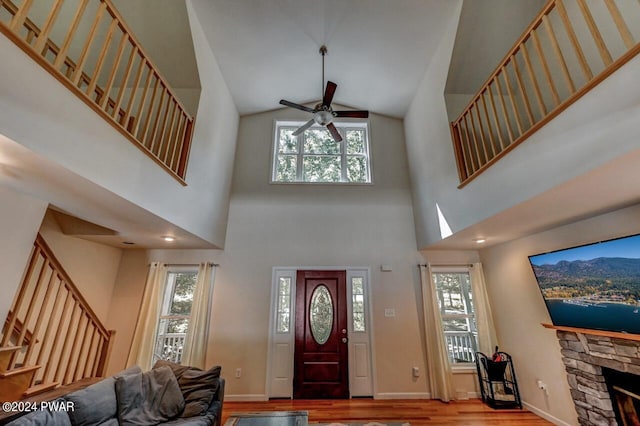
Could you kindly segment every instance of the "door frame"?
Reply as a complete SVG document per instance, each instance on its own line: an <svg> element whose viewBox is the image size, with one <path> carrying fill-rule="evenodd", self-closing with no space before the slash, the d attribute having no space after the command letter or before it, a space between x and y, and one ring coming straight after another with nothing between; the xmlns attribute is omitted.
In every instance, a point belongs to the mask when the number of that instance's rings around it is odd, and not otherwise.
<svg viewBox="0 0 640 426"><path fill-rule="evenodd" d="M271 288L266 381L266 398L293 398L293 379L295 364L294 356L295 350L295 321L296 279L298 270L320 271L333 270L346 270L347 288L347 316L349 336L348 348L349 354L349 389L351 397L366 396L375 396L377 387L375 373L374 328L371 312L371 294L370 267L338 266L294 266L290 267L272 267L272 284ZM277 312L278 286L281 277L291 278L290 303L290 325L288 333L276 333L275 329ZM363 277L366 332L353 333L352 302L352 293L351 280L355 277ZM355 345L366 345L368 350L365 368L370 380L363 382L361 377L356 377L356 373L364 368L360 365L357 369Z"/></svg>

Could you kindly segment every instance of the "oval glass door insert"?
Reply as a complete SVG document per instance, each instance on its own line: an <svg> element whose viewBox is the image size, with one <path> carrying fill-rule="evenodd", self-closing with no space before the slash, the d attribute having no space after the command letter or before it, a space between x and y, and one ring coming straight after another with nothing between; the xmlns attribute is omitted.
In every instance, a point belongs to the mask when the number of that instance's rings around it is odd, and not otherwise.
<svg viewBox="0 0 640 426"><path fill-rule="evenodd" d="M317 343L321 345L326 343L330 336L333 324L333 318L334 314L332 298L328 289L325 285L321 284L314 291L311 298L309 323L310 321L310 327L313 337Z"/></svg>

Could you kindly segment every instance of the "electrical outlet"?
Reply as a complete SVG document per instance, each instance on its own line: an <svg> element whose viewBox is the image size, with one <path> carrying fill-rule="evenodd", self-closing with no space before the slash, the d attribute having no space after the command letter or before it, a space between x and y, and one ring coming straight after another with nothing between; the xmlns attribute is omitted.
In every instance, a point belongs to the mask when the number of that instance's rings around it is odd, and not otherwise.
<svg viewBox="0 0 640 426"><path fill-rule="evenodd" d="M419 367L412 367L412 375L415 379L416 378L420 377L420 371Z"/></svg>
<svg viewBox="0 0 640 426"><path fill-rule="evenodd" d="M548 394L548 388L546 383L541 380L537 380L537 387L542 390L545 394Z"/></svg>
<svg viewBox="0 0 640 426"><path fill-rule="evenodd" d="M236 378L240 378L242 373L242 369L240 368L236 368L235 375Z"/></svg>

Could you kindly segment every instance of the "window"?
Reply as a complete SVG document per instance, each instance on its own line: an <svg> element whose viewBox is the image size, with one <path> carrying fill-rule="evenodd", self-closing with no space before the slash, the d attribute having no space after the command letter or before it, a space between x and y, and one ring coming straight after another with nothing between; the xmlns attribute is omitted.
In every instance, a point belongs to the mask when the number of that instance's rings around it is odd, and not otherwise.
<svg viewBox="0 0 640 426"><path fill-rule="evenodd" d="M364 281L362 277L352 277L351 281L352 289L352 300L353 332L365 332L365 318L364 295Z"/></svg>
<svg viewBox="0 0 640 426"><path fill-rule="evenodd" d="M367 124L364 122L334 123L342 137L342 142L336 142L325 127L313 126L297 137L293 136L293 132L304 123L292 122L277 122L274 146L274 153L272 167L272 182L282 183L293 182L322 183L371 183L371 176Z"/></svg>
<svg viewBox="0 0 640 426"><path fill-rule="evenodd" d="M154 357L154 361L160 359L177 363L181 362L184 344L189 324L193 302L193 297L198 274L197 270L192 269L188 270L170 270L167 275L162 307L159 319Z"/></svg>
<svg viewBox="0 0 640 426"><path fill-rule="evenodd" d="M278 283L277 317L276 324L276 333L288 333L290 329L290 310L291 288L291 277L280 277Z"/></svg>
<svg viewBox="0 0 640 426"><path fill-rule="evenodd" d="M433 279L436 289L445 339L451 365L474 363L474 356L478 346L477 341L477 331L469 272L442 271L433 271Z"/></svg>

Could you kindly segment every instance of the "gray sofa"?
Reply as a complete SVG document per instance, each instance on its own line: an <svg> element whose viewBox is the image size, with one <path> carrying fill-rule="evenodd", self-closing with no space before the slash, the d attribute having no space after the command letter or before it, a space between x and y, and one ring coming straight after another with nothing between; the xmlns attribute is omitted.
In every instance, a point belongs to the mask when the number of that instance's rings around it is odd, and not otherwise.
<svg viewBox="0 0 640 426"><path fill-rule="evenodd" d="M215 367L206 371L165 362L158 362L150 372L143 373L139 367L133 367L81 390L68 394L54 402L58 409L48 409L31 412L9 422L10 426L38 426L42 425L73 426L99 425L104 426L133 425L153 425L157 424L193 426L220 426L225 384L224 379L219 377L221 367Z"/></svg>

